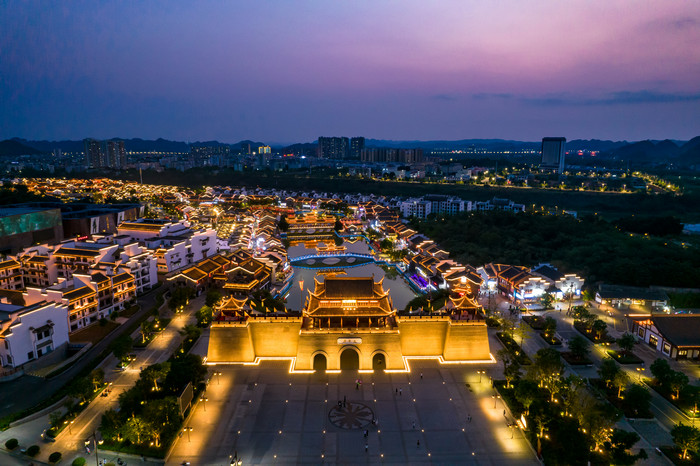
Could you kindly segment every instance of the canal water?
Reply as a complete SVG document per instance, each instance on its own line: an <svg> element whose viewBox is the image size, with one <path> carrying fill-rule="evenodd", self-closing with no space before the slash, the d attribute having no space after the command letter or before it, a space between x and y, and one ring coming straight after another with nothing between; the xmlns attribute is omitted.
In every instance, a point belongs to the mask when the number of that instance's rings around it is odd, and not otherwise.
<svg viewBox="0 0 700 466"><path fill-rule="evenodd" d="M320 281L324 280L326 270L294 267L294 282L289 291L287 298L287 308L292 309L300 309L302 296L306 296L309 290L314 288L314 276ZM403 310L410 301L417 296L401 276L397 275L393 278L386 277L383 283L384 289L390 292L394 308ZM375 282L385 276L385 271L375 263L370 263L364 265L339 269L332 269L333 272L343 272L337 276L364 277L374 276ZM290 262L298 257L316 253L315 249L309 249L302 245L289 246L287 251ZM343 245L347 251L362 254L371 254L371 250L365 242L361 240L353 243L345 241ZM299 285L299 280L303 280L303 295Z"/></svg>

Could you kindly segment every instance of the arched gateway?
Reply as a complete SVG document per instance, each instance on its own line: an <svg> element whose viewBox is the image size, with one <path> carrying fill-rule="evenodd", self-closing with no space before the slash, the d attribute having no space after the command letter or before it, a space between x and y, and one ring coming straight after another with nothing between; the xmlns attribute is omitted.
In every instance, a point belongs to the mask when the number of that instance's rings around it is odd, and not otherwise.
<svg viewBox="0 0 700 466"><path fill-rule="evenodd" d="M327 369L327 359L325 355L321 353L319 353L314 356L313 365L313 370L317 372L325 372Z"/></svg>
<svg viewBox="0 0 700 466"><path fill-rule="evenodd" d="M340 359L340 370L359 370L359 355L356 349L352 347L348 347L341 352Z"/></svg>

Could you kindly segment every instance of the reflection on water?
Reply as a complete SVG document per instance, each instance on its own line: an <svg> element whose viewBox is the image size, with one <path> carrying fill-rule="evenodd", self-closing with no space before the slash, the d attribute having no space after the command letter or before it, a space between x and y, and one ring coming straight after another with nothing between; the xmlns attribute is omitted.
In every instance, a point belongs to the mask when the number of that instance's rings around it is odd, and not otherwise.
<svg viewBox="0 0 700 466"><path fill-rule="evenodd" d="M294 267L294 283L290 289L287 299L287 307L291 309L300 309L301 305L302 293L299 286L299 280L303 278L304 288L304 296L314 288L314 276L321 282L325 275L319 274L319 270L299 268ZM395 309L404 309L410 300L418 295L409 287L401 277L384 279L384 289L389 291ZM345 273L340 272L338 276L365 277L374 275L375 282L385 276L385 272L378 265L371 263L366 265L342 269ZM367 254L371 252L367 244L363 240L352 243L346 241L343 245L347 248L348 252ZM316 253L314 249L309 249L302 245L296 245L288 248L288 256L290 260L300 256ZM334 272L339 271L333 268Z"/></svg>

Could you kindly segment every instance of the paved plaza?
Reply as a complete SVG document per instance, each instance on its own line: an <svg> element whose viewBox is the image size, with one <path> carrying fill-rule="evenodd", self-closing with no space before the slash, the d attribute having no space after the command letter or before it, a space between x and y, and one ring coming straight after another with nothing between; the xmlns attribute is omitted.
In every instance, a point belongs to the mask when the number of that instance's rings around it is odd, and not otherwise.
<svg viewBox="0 0 700 466"><path fill-rule="evenodd" d="M361 373L349 371L338 374L288 374L289 362L265 361L258 366L217 366L211 370L222 374L212 376L204 401L200 401L186 423L187 430L178 438L167 464L181 464L187 460L194 465L229 465L231 455L237 454L244 464L454 464L514 465L538 464L521 432L508 426L512 421L501 399L494 398L488 375L479 378L476 370L490 370L494 366L456 365L440 365L436 360L411 361L412 373ZM363 382L358 390L355 381L359 378Z"/></svg>

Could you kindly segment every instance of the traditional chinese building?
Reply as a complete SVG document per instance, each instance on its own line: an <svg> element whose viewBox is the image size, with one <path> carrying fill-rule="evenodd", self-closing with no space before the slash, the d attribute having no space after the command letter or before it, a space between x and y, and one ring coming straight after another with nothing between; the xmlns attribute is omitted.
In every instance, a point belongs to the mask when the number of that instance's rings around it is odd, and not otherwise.
<svg viewBox="0 0 700 466"><path fill-rule="evenodd" d="M302 313L256 315L248 310L243 300L223 300L212 323L207 360L207 364L254 364L266 359L290 359L292 372L355 370L366 371L379 370L408 371L410 358L434 358L443 363L468 363L491 362L486 325L482 319L466 319L459 317L478 307L471 294L457 295L450 305L454 312L447 312L441 315L398 315L382 282L369 277L360 278L336 276L314 281L314 290L310 290Z"/></svg>

